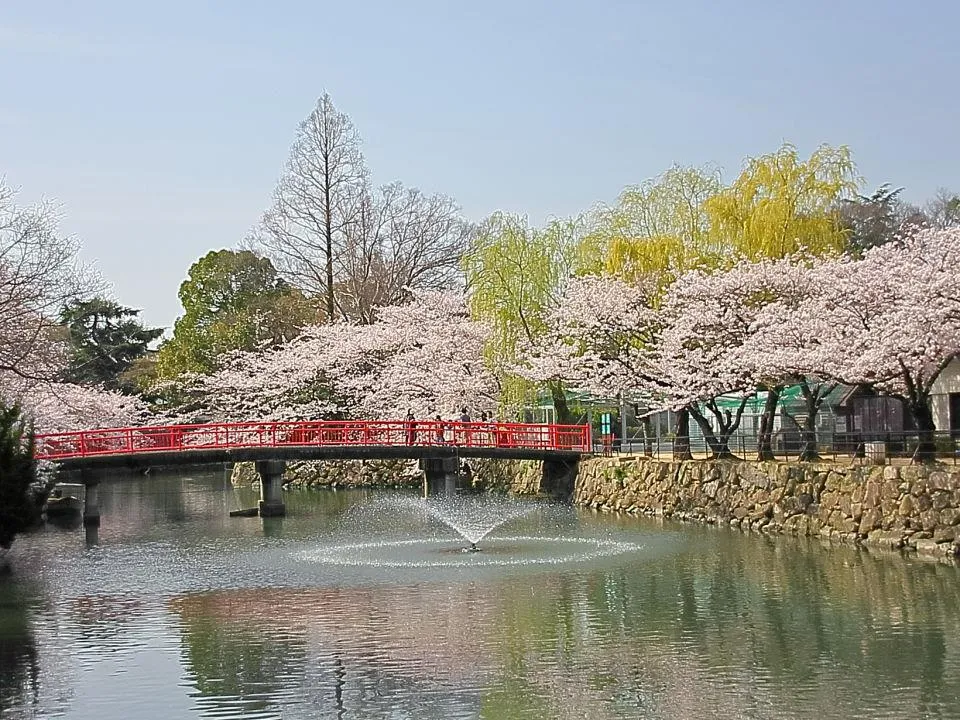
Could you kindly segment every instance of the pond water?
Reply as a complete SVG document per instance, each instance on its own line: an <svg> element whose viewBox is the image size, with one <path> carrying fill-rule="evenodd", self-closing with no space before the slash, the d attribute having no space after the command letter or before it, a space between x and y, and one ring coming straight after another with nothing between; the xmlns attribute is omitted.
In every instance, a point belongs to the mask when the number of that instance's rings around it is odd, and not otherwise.
<svg viewBox="0 0 960 720"><path fill-rule="evenodd" d="M50 528L18 539L10 556L13 572L0 580L0 718L181 718L933 718L960 717L960 572L955 566L883 555L788 538L749 537L728 529L601 515L560 506L493 507L490 514L508 520L479 541L480 553L462 552L468 543L430 513L417 513L412 493L295 491L287 493L287 518L228 518L227 511L254 504L253 492L234 489L220 470L211 473L121 478L101 484L102 525L95 537L77 529Z"/></svg>

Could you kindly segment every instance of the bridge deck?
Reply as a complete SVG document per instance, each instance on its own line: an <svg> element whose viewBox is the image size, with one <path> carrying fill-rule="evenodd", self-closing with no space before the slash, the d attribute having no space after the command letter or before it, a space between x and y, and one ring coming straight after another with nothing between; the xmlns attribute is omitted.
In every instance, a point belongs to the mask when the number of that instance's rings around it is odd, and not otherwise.
<svg viewBox="0 0 960 720"><path fill-rule="evenodd" d="M298 421L294 422L259 422L120 428L37 435L35 457L77 466L134 467L268 459L298 460L319 459L428 458L457 456L518 459L575 458L592 450L590 426L511 423L404 421Z"/></svg>

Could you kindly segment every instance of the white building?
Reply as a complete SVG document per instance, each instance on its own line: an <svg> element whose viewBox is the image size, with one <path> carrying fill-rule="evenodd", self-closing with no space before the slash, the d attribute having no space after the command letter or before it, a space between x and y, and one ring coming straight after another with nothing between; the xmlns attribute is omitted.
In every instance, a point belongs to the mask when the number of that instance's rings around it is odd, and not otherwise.
<svg viewBox="0 0 960 720"><path fill-rule="evenodd" d="M948 431L955 434L960 435L960 359L954 359L941 374L933 386L931 396L931 406L936 426L939 431Z"/></svg>

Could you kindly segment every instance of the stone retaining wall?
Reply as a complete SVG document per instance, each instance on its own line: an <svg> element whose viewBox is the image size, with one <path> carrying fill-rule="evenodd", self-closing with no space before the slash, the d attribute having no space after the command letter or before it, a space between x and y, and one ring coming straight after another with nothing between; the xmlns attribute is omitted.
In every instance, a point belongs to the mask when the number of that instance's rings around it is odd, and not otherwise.
<svg viewBox="0 0 960 720"><path fill-rule="evenodd" d="M838 542L863 544L944 556L960 555L960 466L847 466L831 464L797 464L720 461L669 462L636 457L591 458L581 462L572 500L575 504L601 509L731 525L747 531L817 536ZM286 476L289 483L305 486L330 487L423 486L423 474L415 460L380 460L372 461L310 461L289 463ZM526 495L538 493L542 471L540 461L469 460L475 490ZM238 463L233 472L234 483L249 483L258 479L251 463Z"/></svg>
<svg viewBox="0 0 960 720"><path fill-rule="evenodd" d="M541 461L520 460L469 459L469 463L473 476L473 488L479 491L499 493L507 493L519 495L534 495L539 492L542 473L542 465Z"/></svg>
<svg viewBox="0 0 960 720"><path fill-rule="evenodd" d="M408 487L423 488L423 475L416 460L388 459L384 460L352 460L298 461L288 462L284 476L284 483L305 487L347 488L352 487ZM235 464L231 479L234 484L249 484L260 481L252 461Z"/></svg>
<svg viewBox="0 0 960 720"><path fill-rule="evenodd" d="M947 466L853 466L715 461L666 462L640 458L594 458L581 463L573 502L590 507L725 524L752 531L819 536L835 541L917 550L923 554L960 555L960 469Z"/></svg>
<svg viewBox="0 0 960 720"><path fill-rule="evenodd" d="M337 460L288 462L283 483L303 487L349 488L354 487L409 487L421 489L425 478L417 460L391 459L387 460ZM495 493L532 494L538 493L542 470L540 461L471 459L467 462L470 467L474 490ZM231 478L233 483L239 485L260 482L253 462L241 462L234 466Z"/></svg>

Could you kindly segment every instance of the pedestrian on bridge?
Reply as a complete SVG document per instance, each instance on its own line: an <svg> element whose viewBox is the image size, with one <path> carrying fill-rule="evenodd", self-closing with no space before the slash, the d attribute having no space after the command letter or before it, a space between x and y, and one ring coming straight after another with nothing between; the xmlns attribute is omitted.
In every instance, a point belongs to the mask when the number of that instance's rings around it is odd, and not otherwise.
<svg viewBox="0 0 960 720"><path fill-rule="evenodd" d="M416 441L416 429L415 416L409 408L405 420L407 444L412 446Z"/></svg>

